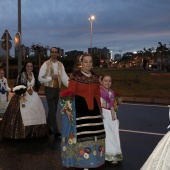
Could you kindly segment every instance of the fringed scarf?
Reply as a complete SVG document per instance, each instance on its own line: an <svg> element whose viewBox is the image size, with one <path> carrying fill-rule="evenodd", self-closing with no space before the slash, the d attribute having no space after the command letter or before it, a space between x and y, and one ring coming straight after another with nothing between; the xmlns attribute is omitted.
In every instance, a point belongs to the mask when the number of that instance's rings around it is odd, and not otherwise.
<svg viewBox="0 0 170 170"><path fill-rule="evenodd" d="M113 91L112 91L110 88L108 93L102 86L101 85L100 89L101 97L109 104L109 108L112 108L114 104L114 100L115 96ZM111 92L111 96L109 93L109 92Z"/></svg>

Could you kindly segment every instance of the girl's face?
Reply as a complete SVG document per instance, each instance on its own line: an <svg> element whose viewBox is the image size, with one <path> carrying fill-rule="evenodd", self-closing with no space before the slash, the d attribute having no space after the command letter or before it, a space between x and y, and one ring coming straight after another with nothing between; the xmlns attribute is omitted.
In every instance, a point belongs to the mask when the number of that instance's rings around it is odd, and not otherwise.
<svg viewBox="0 0 170 170"><path fill-rule="evenodd" d="M4 70L0 70L0 78L1 80L4 76Z"/></svg>
<svg viewBox="0 0 170 170"><path fill-rule="evenodd" d="M82 59L81 65L82 63L82 68L83 70L88 72L89 71L91 70L93 64L92 57L90 56L84 56Z"/></svg>
<svg viewBox="0 0 170 170"><path fill-rule="evenodd" d="M33 71L33 64L31 63L27 63L26 66L26 72L29 73Z"/></svg>
<svg viewBox="0 0 170 170"><path fill-rule="evenodd" d="M102 87L107 90L110 88L112 83L111 78L110 76L104 76L104 77L100 82Z"/></svg>

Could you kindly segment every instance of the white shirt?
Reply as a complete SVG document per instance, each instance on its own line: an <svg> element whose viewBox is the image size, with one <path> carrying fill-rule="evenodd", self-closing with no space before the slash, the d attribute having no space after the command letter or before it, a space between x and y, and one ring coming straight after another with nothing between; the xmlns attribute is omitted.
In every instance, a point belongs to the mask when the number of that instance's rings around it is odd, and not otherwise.
<svg viewBox="0 0 170 170"><path fill-rule="evenodd" d="M47 68L46 62L44 62L40 69L38 79L41 83L46 83L52 80L52 77L48 76L45 78L42 77L45 75ZM61 80L66 87L68 87L68 82L69 78L66 73L63 64L62 64L61 79ZM54 74L58 74L58 63L57 61L54 63L52 62L54 70Z"/></svg>

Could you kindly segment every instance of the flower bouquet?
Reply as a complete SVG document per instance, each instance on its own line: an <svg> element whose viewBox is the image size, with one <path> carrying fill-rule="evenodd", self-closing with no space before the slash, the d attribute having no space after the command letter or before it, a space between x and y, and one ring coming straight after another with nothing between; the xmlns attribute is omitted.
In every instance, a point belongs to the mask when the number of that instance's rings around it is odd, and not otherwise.
<svg viewBox="0 0 170 170"><path fill-rule="evenodd" d="M118 92L114 92L115 96L114 103L114 109L116 113L118 110L119 105L122 103L122 99L119 94Z"/></svg>
<svg viewBox="0 0 170 170"><path fill-rule="evenodd" d="M19 85L15 87L14 86L13 91L14 93L20 96L22 96L27 90L26 86L22 85Z"/></svg>
<svg viewBox="0 0 170 170"><path fill-rule="evenodd" d="M74 124L73 111L72 102L74 98L74 94L68 89L61 91L60 93L60 97L61 101L60 103L62 107L61 113L65 113L66 111L70 112L71 115L70 120L72 127Z"/></svg>
<svg viewBox="0 0 170 170"><path fill-rule="evenodd" d="M22 97L21 98L20 100L22 104L22 107L25 107L25 103L27 100L25 98L25 94L27 90L26 86L22 85L19 85L13 88L13 92L18 95Z"/></svg>

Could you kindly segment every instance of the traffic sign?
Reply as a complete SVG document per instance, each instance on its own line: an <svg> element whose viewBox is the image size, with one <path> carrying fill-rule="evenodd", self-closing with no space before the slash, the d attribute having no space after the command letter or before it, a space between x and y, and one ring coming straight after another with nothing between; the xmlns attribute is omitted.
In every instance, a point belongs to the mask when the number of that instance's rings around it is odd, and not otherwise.
<svg viewBox="0 0 170 170"><path fill-rule="evenodd" d="M2 35L1 39L5 40L6 38L7 36L8 38L8 40L12 40L12 39L8 31L9 30L5 30L4 34ZM6 36L6 34L7 34L7 35Z"/></svg>
<svg viewBox="0 0 170 170"><path fill-rule="evenodd" d="M1 43L3 49L6 50L7 50L7 46L6 48L7 45L6 45L8 42L8 48L11 49L12 48L12 44L9 40L6 44L6 40L2 41L2 45Z"/></svg>

